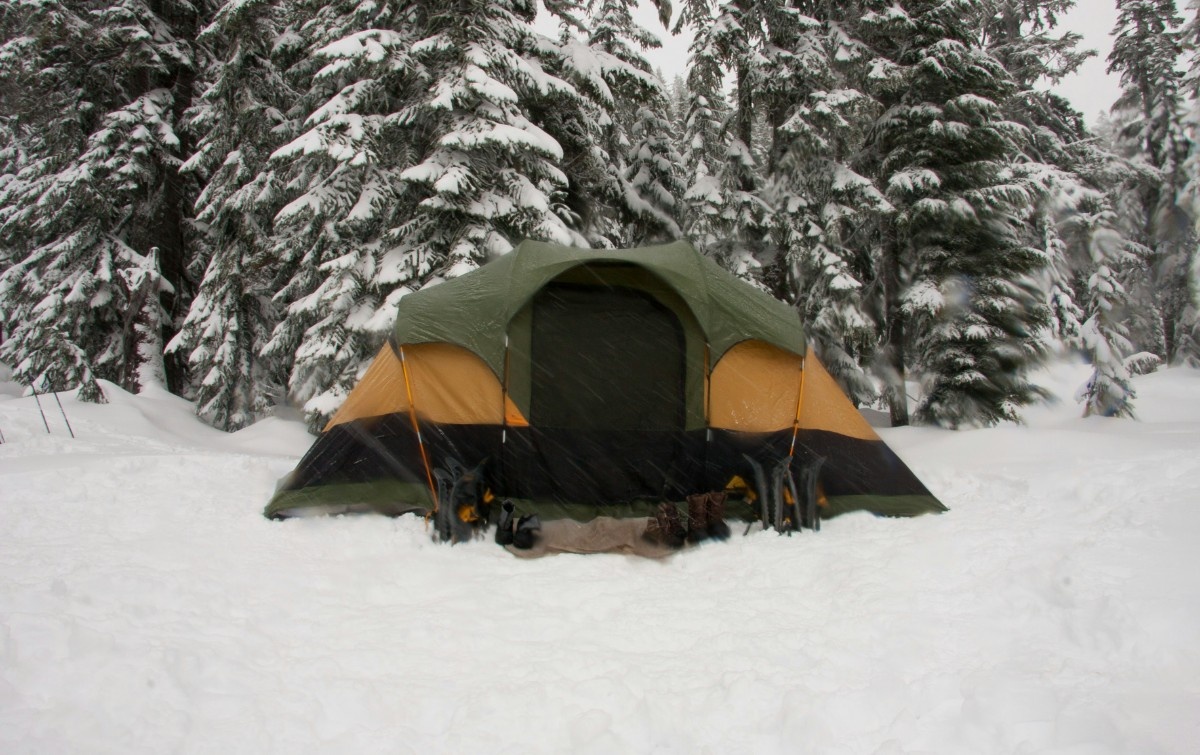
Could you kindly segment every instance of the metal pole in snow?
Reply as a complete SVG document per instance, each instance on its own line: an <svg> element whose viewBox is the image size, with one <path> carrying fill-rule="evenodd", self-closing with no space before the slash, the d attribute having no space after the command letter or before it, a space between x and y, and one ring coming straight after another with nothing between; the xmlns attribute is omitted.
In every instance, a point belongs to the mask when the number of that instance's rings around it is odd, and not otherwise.
<svg viewBox="0 0 1200 755"><path fill-rule="evenodd" d="M45 414L41 404L39 395L35 387L31 383L31 389L35 397L47 434L51 434Z"/></svg>
<svg viewBox="0 0 1200 755"><path fill-rule="evenodd" d="M70 434L71 438L74 439L75 437L73 430L66 415L65 410L56 392L53 393L53 394L59 407L65 422Z"/></svg>

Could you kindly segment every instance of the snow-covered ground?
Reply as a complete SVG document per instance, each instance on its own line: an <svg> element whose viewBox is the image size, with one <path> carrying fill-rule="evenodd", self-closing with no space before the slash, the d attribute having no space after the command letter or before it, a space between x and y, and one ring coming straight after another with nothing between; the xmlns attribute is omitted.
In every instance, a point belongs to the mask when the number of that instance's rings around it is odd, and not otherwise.
<svg viewBox="0 0 1200 755"><path fill-rule="evenodd" d="M77 437L71 440L53 396L42 397L49 435L33 399L0 382L0 753L311 752L1192 753L1200 744L1200 371L1174 369L1136 379L1140 421L1081 419L1071 400L1029 412L1029 425L965 432L913 429L883 431L886 438L952 511L942 516L893 521L854 514L827 522L823 532L788 538L765 532L699 547L662 562L615 556L560 556L527 562L483 541L452 547L431 544L420 519L367 517L268 522L259 514L276 484L312 441L298 423L274 418L229 436L200 425L186 402L157 391L132 396L106 385L111 404L94 407L60 396ZM1069 398L1087 369L1062 365L1046 374L1047 385Z"/></svg>

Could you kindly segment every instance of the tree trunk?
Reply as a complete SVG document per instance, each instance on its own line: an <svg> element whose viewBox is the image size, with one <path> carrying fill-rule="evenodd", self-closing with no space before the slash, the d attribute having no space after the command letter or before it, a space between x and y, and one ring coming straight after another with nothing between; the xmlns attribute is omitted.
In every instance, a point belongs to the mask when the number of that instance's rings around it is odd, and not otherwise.
<svg viewBox="0 0 1200 755"><path fill-rule="evenodd" d="M736 135L743 145L746 151L746 158L750 159L753 146L753 125L754 121L753 98L753 93L750 80L750 70L748 65L742 61L737 68L737 90L736 94L737 108L735 116L736 128ZM750 193L754 193L756 188L752 171L745 170L740 172L740 190Z"/></svg>
<svg viewBox="0 0 1200 755"><path fill-rule="evenodd" d="M1162 311L1162 322L1164 346L1164 364L1171 365L1175 358L1177 347L1176 318L1176 314L1173 307L1167 306L1163 306Z"/></svg>
<svg viewBox="0 0 1200 755"><path fill-rule="evenodd" d="M889 229L883 252L883 268L886 324L885 341L883 347L886 370L886 382L885 395L888 402L892 427L909 425L909 417L905 381L906 381L904 316L902 310L902 285L899 246L894 229Z"/></svg>
<svg viewBox="0 0 1200 755"><path fill-rule="evenodd" d="M166 317L163 324L162 341L165 345L176 335L177 327L190 304L192 291L186 276L187 250L184 227L190 215L191 201L185 179L174 166L162 166L161 197L151 222L150 245L158 248L161 275L173 286L174 292L162 292L160 298ZM169 85L172 91L175 132L179 140L178 155L182 161L191 154L192 147L190 135L184 125L187 111L194 102L196 72L191 66L182 65L174 69ZM164 354L164 365L167 388L172 393L181 394L186 384L186 359L181 353ZM195 11L183 11L182 15L167 19L183 38L194 39L200 23ZM156 7L156 12L163 14L166 8Z"/></svg>
<svg viewBox="0 0 1200 755"><path fill-rule="evenodd" d="M163 323L163 343L169 343L176 333L176 325L181 319L190 300L188 282L185 277L186 249L183 227L187 217L184 207L187 197L183 184L184 180L175 169L168 169L162 189L162 200L154 221L154 234L160 254L161 275L173 286L174 292L164 291L160 297L166 317ZM177 394L182 393L186 379L186 362L181 355L174 353L163 357L168 391ZM181 144L187 141L181 134L180 138ZM189 73L188 89L191 84Z"/></svg>
<svg viewBox="0 0 1200 755"><path fill-rule="evenodd" d="M129 302L126 309L122 332L123 363L120 378L120 386L129 393L137 393L141 387L138 380L141 351L138 336L138 322L144 319L146 301L151 296L158 271L158 254L156 249L151 249L148 253L150 260L148 267L136 280L136 288L129 292Z"/></svg>

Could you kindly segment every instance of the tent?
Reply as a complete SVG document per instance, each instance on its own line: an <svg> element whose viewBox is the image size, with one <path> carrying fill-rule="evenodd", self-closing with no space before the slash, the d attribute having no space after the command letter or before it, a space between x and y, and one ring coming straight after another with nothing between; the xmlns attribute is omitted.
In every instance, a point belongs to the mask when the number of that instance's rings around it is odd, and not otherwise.
<svg viewBox="0 0 1200 755"><path fill-rule="evenodd" d="M809 349L796 311L730 274L684 242L630 250L584 250L525 240L516 250L460 277L402 297L393 333L298 467L283 480L265 512L269 518L372 511L390 515L431 512L452 505L463 519L486 515L485 500L511 499L518 513L538 514L543 520L644 517L663 501L681 502L689 493L737 487L746 495L730 499L729 518L783 520L782 509L804 494L795 483L809 473L809 502L822 518L857 509L894 517L946 510L866 422Z"/></svg>

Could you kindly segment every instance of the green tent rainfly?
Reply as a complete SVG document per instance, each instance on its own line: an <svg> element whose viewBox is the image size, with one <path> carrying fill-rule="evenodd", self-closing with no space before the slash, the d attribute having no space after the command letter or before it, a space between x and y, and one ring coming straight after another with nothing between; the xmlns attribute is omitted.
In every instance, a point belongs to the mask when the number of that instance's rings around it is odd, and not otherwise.
<svg viewBox="0 0 1200 755"><path fill-rule="evenodd" d="M644 517L663 501L680 502L691 492L736 489L745 494L730 499L728 517L761 518L764 495L782 507L796 486L780 486L818 470L815 492L822 518L854 509L899 517L945 510L853 407L808 347L796 311L727 272L683 242L630 250L582 250L526 240L511 252L465 275L415 292L401 299L394 333L299 466L283 482L265 511L270 518L341 512L428 513L469 487L481 498L511 498L519 513L537 513L543 518ZM482 501L461 516L475 516L487 510Z"/></svg>

